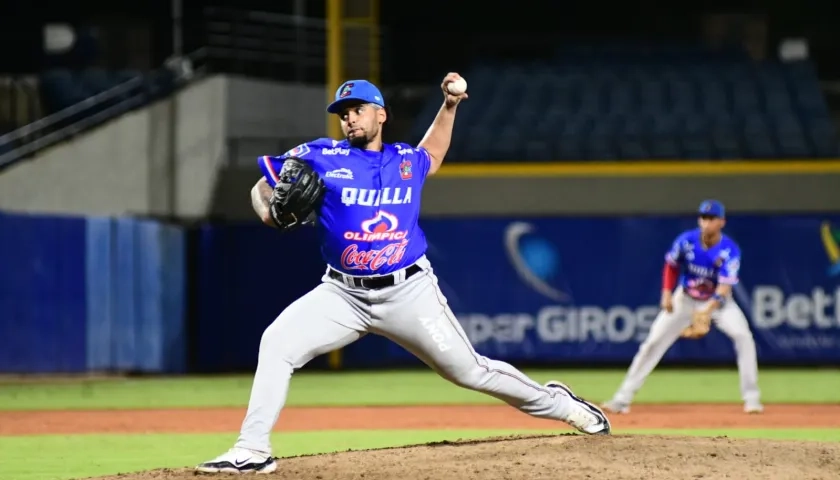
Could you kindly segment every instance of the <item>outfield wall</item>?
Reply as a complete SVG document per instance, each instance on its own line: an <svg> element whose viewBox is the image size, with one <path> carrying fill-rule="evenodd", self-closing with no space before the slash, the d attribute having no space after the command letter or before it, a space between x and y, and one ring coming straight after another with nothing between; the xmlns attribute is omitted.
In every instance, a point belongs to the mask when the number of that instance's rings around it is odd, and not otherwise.
<svg viewBox="0 0 840 480"><path fill-rule="evenodd" d="M208 224L187 228L142 219L0 216L0 336L6 346L0 349L0 372L142 371L151 373L208 372L254 369L261 332L287 304L317 284L323 271L312 229L284 236L257 223ZM479 352L503 360L541 364L627 364L646 334L657 309L662 257L675 235L695 222L691 217L521 217L425 219L422 224L430 244L429 254L449 302ZM736 300L750 319L761 363L800 365L840 365L840 214L779 216L731 215L727 229L743 248L742 282L735 290ZM731 342L716 330L700 341L680 340L663 360L671 364L717 364L735 361ZM344 367L376 367L419 364L401 348L370 335L342 352Z"/></svg>
<svg viewBox="0 0 840 480"><path fill-rule="evenodd" d="M185 372L187 358L185 326L185 233L181 228L149 220L125 218L8 215L0 214L0 373L48 373L118 371Z"/></svg>

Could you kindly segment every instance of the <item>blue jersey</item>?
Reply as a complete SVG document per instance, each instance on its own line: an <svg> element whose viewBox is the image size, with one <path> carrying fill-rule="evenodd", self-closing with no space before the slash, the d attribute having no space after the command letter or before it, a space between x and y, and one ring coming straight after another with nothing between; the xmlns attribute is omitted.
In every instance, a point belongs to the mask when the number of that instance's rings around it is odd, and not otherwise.
<svg viewBox="0 0 840 480"><path fill-rule="evenodd" d="M684 232L675 239L669 251L665 256L666 262L680 268L680 277L679 284L690 297L703 300L710 298L714 293L719 284L725 284L734 285L738 283L741 257L740 249L736 242L726 235L722 235L720 241L715 245L707 249L703 247L700 228Z"/></svg>
<svg viewBox="0 0 840 480"><path fill-rule="evenodd" d="M328 266L350 275L375 275L391 273L411 265L426 253L427 246L426 237L418 225L421 201L421 191L431 164L427 150L400 143L384 145L382 151L369 151L350 146L349 142L321 138L298 146L282 155L259 157L258 162L269 185L274 186L285 159L293 155L309 163L325 182L327 189L318 217L317 226L322 256Z"/></svg>

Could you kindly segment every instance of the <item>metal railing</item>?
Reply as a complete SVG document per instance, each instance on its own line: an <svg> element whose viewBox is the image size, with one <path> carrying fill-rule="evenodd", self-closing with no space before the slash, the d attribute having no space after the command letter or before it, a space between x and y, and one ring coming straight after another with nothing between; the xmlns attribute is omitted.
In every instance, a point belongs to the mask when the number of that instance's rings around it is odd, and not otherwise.
<svg viewBox="0 0 840 480"><path fill-rule="evenodd" d="M205 73L204 68L194 69L190 66L205 57L206 52L200 50L188 56L182 61L174 62L148 74L141 74L111 88L15 130L0 137L0 148L9 145L14 146L10 151L0 154L0 170L41 150L69 138L129 111L142 106L165 95Z"/></svg>
<svg viewBox="0 0 840 480"><path fill-rule="evenodd" d="M182 86L195 77L205 74L210 70L280 80L322 84L326 79L326 20L266 12L213 7L206 7L204 11L204 30L203 47L186 57L184 62L177 66L168 65L151 74L141 75L4 135L0 136L0 170L45 148L67 139L117 116L144 105ZM355 56L365 57L368 53L349 51L345 62L355 62ZM172 77L161 87L155 85L155 75ZM176 72L185 63L193 66L195 72ZM9 145L14 148L3 153Z"/></svg>
<svg viewBox="0 0 840 480"><path fill-rule="evenodd" d="M215 67L223 71L288 81L323 84L326 79L327 57L327 23L325 19L231 8L208 7L203 10L204 16L204 43ZM347 51L346 62L367 61L368 51Z"/></svg>

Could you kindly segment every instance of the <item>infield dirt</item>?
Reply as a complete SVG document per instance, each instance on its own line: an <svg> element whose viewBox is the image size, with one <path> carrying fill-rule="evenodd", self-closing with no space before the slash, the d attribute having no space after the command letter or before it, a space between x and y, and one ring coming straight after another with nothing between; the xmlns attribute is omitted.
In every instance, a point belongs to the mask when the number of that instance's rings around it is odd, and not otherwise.
<svg viewBox="0 0 840 480"><path fill-rule="evenodd" d="M620 431L631 428L669 428L684 429L707 428L840 428L840 405L770 405L762 415L742 414L740 405L639 405L630 415L611 415L615 435L606 437L563 434L551 436L512 437L478 441L453 442L378 450L356 451L280 459L278 471L267 478L304 480L313 479L405 480L424 479L456 480L483 479L529 480L534 479L652 479L840 479L840 443L732 439L724 437L623 436ZM531 418L507 406L430 406L426 407L290 408L283 411L277 431L372 429L566 429L564 424ZM25 411L0 412L0 435L99 433L166 433L237 432L245 408L218 409ZM197 479L192 469L167 469L96 478L100 480L152 479L165 480Z"/></svg>

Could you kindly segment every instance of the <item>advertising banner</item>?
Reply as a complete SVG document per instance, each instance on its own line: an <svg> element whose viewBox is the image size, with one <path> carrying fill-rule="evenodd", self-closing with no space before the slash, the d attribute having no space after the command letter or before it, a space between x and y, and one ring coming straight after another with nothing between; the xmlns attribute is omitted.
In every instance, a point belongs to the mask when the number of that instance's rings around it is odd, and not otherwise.
<svg viewBox="0 0 840 480"><path fill-rule="evenodd" d="M479 353L514 363L557 364L629 364L657 314L664 256L677 234L697 226L694 217L581 217L420 219L429 243L428 256L451 307ZM734 290L735 300L749 319L761 363L794 364L840 364L840 216L730 216L724 231L740 244L742 252L741 282ZM313 228L282 235L260 224L203 225L199 232L192 276L195 284L194 330L190 337L194 347L194 367L199 371L250 370L255 367L261 334L285 307L317 285L324 270ZM678 340L666 354L662 363L722 364L735 362L733 343L715 327L708 336L699 340ZM343 364L345 368L420 364L400 347L380 337L369 335L344 349ZM323 364L325 358L317 357L312 364Z"/></svg>
<svg viewBox="0 0 840 480"><path fill-rule="evenodd" d="M146 219L55 216L0 213L0 373L24 374L98 372L182 373L186 370L187 338L185 330L185 237L183 228Z"/></svg>
<svg viewBox="0 0 840 480"><path fill-rule="evenodd" d="M490 219L425 220L421 224L431 245L428 253L449 303L479 353L507 361L607 363L630 362L657 315L664 255L677 234L697 226L694 217L681 217ZM840 216L730 216L724 231L740 244L742 252L741 281L734 290L735 299L749 319L761 362L788 364L840 364ZM679 340L666 354L662 362L720 363L734 360L733 343L714 327L709 336L699 340ZM394 359L408 354L399 347L389 347Z"/></svg>

